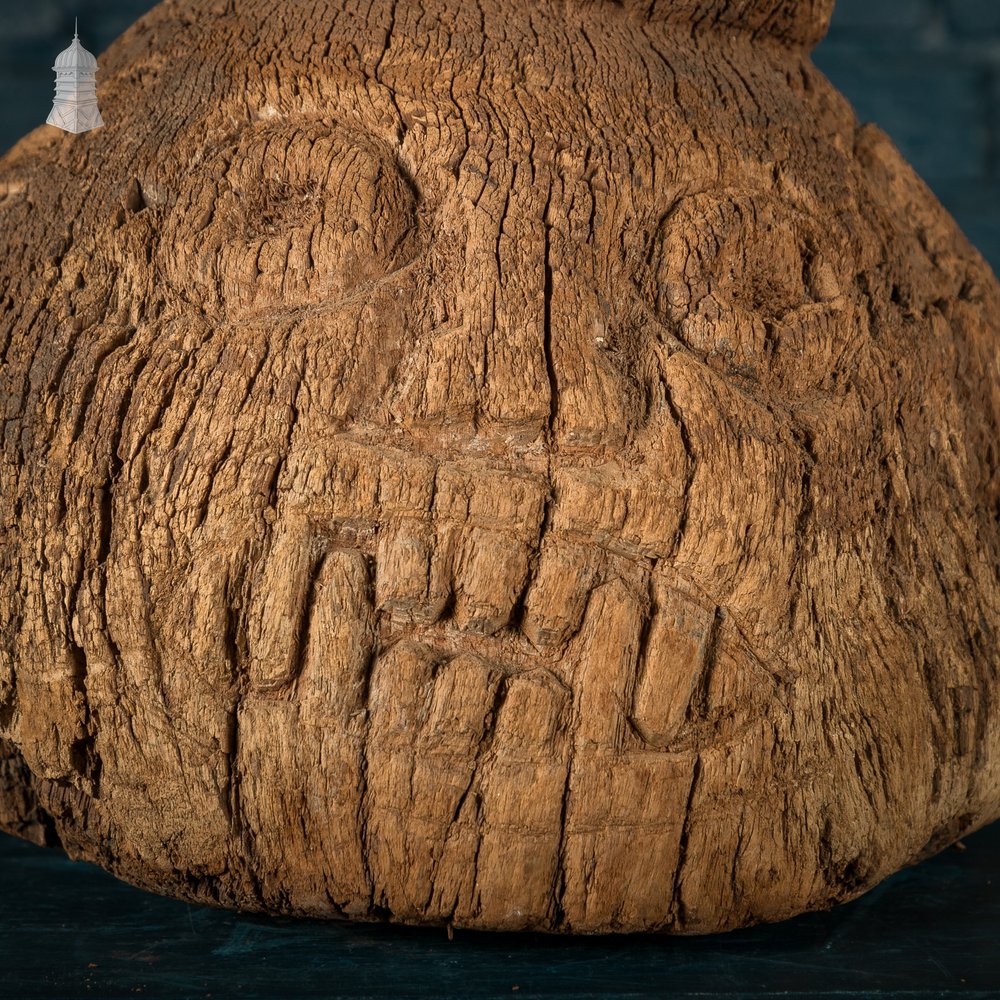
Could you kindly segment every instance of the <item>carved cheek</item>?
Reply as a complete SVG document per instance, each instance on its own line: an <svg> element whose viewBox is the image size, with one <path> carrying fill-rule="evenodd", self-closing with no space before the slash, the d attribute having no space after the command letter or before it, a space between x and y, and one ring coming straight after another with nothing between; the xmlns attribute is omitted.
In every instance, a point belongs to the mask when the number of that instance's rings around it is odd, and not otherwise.
<svg viewBox="0 0 1000 1000"><path fill-rule="evenodd" d="M205 159L180 193L162 240L162 268L172 289L198 308L230 317L342 300L408 263L415 256L416 196L389 149L379 139L350 127L326 121L284 122L255 124Z"/></svg>

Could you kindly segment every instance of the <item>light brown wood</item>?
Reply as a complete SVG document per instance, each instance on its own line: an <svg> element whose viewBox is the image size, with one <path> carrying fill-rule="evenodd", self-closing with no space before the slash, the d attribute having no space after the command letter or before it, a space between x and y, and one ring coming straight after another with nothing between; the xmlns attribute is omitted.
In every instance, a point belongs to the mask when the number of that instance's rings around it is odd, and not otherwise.
<svg viewBox="0 0 1000 1000"><path fill-rule="evenodd" d="M74 137L44 125L0 160L0 399L2 403L0 825L163 893L245 909L483 928L698 933L778 919L845 900L1000 815L998 363L1000 288L985 263L879 129L863 125L808 59L829 18L831 2L292 2L188 0L157 6L100 57L101 130Z"/></svg>

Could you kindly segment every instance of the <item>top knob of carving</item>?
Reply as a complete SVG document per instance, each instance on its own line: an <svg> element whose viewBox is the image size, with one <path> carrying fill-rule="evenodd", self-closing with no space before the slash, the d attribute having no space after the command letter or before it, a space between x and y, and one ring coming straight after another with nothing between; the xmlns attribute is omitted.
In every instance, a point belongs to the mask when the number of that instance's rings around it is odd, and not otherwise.
<svg viewBox="0 0 1000 1000"><path fill-rule="evenodd" d="M655 22L687 23L697 29L709 27L741 27L757 33L771 35L795 45L814 46L826 33L836 0L574 0L578 4L594 4L611 7L622 7L630 14Z"/></svg>

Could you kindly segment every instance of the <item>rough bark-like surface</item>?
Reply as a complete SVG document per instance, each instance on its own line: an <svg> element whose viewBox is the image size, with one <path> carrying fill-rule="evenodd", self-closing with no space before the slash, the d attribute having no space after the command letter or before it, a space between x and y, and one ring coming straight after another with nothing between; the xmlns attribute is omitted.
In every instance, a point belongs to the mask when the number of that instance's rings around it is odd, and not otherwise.
<svg viewBox="0 0 1000 1000"><path fill-rule="evenodd" d="M808 59L832 4L751 0L540 2L187 0L160 5L102 55L98 91L106 128L76 137L42 126L0 160L1 524L0 827L42 842L56 834L68 851L158 892L250 909L467 927L708 932L831 906L1000 815L998 362L1000 288L987 266L879 129L863 126Z"/></svg>

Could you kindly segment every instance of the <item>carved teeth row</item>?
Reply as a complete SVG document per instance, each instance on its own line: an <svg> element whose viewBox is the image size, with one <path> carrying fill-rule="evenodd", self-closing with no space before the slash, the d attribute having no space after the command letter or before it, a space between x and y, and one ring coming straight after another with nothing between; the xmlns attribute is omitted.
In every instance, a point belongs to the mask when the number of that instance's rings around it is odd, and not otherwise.
<svg viewBox="0 0 1000 1000"><path fill-rule="evenodd" d="M330 537L356 543L377 559L376 605L399 622L426 624L438 621L452 599L454 624L469 631L492 635L509 624L535 561L544 554L526 597L523 629L536 645L560 644L580 617L579 594L586 592L593 580L594 562L584 557L584 547L596 544L626 558L643 561L669 554L681 512L677 484L631 483L607 474L608 469L557 468L551 489L544 477L526 471L519 476L490 466L488 460L463 458L435 462L423 455L342 437L336 444L301 449L289 459L286 483L296 502L281 514L287 519L299 518L317 528L303 528L303 541L310 530L326 531ZM540 538L550 495L554 496L544 539Z"/></svg>
<svg viewBox="0 0 1000 1000"><path fill-rule="evenodd" d="M252 633L261 650L252 662L252 687L237 705L240 732L241 815L263 856L286 859L267 884L314 884L317 909L327 893L345 913L366 912L365 900L402 918L418 920L428 913L453 913L468 925L521 926L552 923L563 910L584 926L609 926L621 905L635 905L645 921L668 923L683 849L681 828L701 761L727 754L727 743L757 737L773 689L763 682L722 612L683 592L663 568L652 572L650 594L617 577L582 590L579 615L557 663L508 656L504 645L474 649L458 635L435 644L432 635L377 637L370 561L359 551L333 548L321 556L312 581L297 581L293 592L310 594L306 608L283 617L274 591L263 600L261 623L284 623L289 635ZM281 845L268 843L271 817L292 808L302 818ZM289 670L288 649L303 650L291 697L278 696L273 680ZM304 575L308 557L293 557L287 537L275 548L284 572ZM652 870L621 880L636 844L659 864ZM289 735L304 728L310 733L300 741ZM288 787L302 798L287 802ZM295 774L280 772L292 760Z"/></svg>

